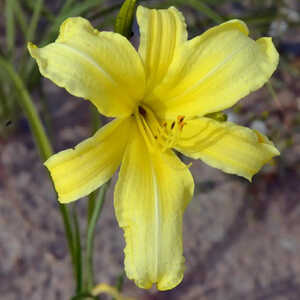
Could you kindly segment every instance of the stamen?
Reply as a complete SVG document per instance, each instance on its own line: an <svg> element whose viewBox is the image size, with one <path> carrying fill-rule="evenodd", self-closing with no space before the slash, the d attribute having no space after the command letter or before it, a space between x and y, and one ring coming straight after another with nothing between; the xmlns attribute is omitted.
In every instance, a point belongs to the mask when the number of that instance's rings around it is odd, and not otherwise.
<svg viewBox="0 0 300 300"><path fill-rule="evenodd" d="M184 116L178 116L177 118L177 122L173 121L170 128L172 130L171 132L167 132L164 134L166 137L166 141L163 147L163 150L161 151L165 151L168 149L173 147L176 143L176 142L179 138L181 132L183 128L186 123L183 122L184 118ZM175 126L176 125L178 126Z"/></svg>
<svg viewBox="0 0 300 300"><path fill-rule="evenodd" d="M176 143L180 137L182 129L186 124L184 121L185 117L180 115L175 120L171 122L167 121L159 122L154 113L147 106L143 105L144 106L138 106L136 113L135 113L138 125L141 132L150 151L154 151L158 146L163 153L168 149L173 148Z"/></svg>
<svg viewBox="0 0 300 300"><path fill-rule="evenodd" d="M152 143L154 143L153 134L153 133L147 122L146 122L144 118L141 118L142 123L146 131L147 134L148 132L149 139L150 139Z"/></svg>
<svg viewBox="0 0 300 300"><path fill-rule="evenodd" d="M183 116L178 116L177 119L179 123L182 123L185 117Z"/></svg>
<svg viewBox="0 0 300 300"><path fill-rule="evenodd" d="M150 141L149 140L149 134L146 133L150 133L149 132L148 128L145 128L143 121L143 120L144 119L139 116L137 116L137 123L141 133L144 138L145 141L150 151L153 152L154 150L153 143L152 145ZM148 132L145 131L147 130Z"/></svg>
<svg viewBox="0 0 300 300"><path fill-rule="evenodd" d="M139 106L138 109L139 113L144 117L146 117L146 110L141 106Z"/></svg>

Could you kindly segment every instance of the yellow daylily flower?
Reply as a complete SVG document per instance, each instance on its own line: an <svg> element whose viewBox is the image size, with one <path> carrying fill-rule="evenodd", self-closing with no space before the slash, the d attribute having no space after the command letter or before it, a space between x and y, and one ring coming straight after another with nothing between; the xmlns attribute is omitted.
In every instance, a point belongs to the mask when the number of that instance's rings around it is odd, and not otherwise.
<svg viewBox="0 0 300 300"><path fill-rule="evenodd" d="M183 277L184 263L182 244L182 219L185 208L193 196L194 184L188 167L181 162L173 151L175 149L192 158L201 159L213 167L250 179L266 163L279 153L271 141L259 132L227 122L221 122L214 120L206 115L229 108L246 95L262 86L271 76L278 64L278 54L270 38L261 38L256 41L249 38L246 24L239 20L233 20L214 27L194 39L188 40L184 18L176 8L157 10L138 6L137 19L140 30L140 45L138 51L121 35L110 32L99 32L86 20L79 17L67 19L61 26L57 41L39 49L30 43L28 47L32 57L36 59L41 73L59 86L63 87L76 96L90 100L103 115L116 118L92 136L72 149L65 150L53 156L44 163L50 172L61 203L67 203L87 195L110 179L121 164L118 181L115 188L114 201L116 215L119 225L123 228L126 242L125 255L125 269L128 277L142 288L150 288L154 282L159 290L171 289L180 283Z"/></svg>

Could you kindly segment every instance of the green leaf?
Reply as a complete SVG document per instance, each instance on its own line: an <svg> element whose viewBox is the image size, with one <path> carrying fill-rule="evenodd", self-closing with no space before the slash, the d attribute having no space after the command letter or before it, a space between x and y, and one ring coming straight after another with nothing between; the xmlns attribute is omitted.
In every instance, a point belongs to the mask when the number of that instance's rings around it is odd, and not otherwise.
<svg viewBox="0 0 300 300"><path fill-rule="evenodd" d="M89 290L93 288L94 284L93 260L94 237L96 225L101 213L105 198L106 192L109 186L110 182L109 180L108 182L98 189L98 193L96 196L94 205L94 209L91 216L89 221L87 230L86 249L86 260L85 264L87 272L86 285L87 289Z"/></svg>
<svg viewBox="0 0 300 300"><path fill-rule="evenodd" d="M180 0L175 0L179 5L182 4L190 6L199 11L215 22L217 24L224 22L224 18L219 15L212 9L206 4L202 1L196 0L185 0L184 2Z"/></svg>
<svg viewBox="0 0 300 300"><path fill-rule="evenodd" d="M117 16L114 31L115 29L115 32L119 33L128 38L130 38L131 34L131 29L135 12L137 1L138 0L125 0Z"/></svg>
<svg viewBox="0 0 300 300"><path fill-rule="evenodd" d="M15 1L14 9L15 15L16 18L19 24L21 30L24 35L25 37L28 26L27 18L19 2L17 1Z"/></svg>
<svg viewBox="0 0 300 300"><path fill-rule="evenodd" d="M44 45L48 43L54 39L58 32L61 24L65 19L69 17L80 16L89 11L89 10L98 6L104 1L102 0L85 0L85 1L71 7L67 12L63 13L61 12L57 17L45 36L46 37L42 40L41 44Z"/></svg>
<svg viewBox="0 0 300 300"><path fill-rule="evenodd" d="M74 203L72 209L73 207L73 214L72 214L74 226L74 245L73 245L75 261L76 275L76 292L77 294L81 292L82 292L83 277L82 276L82 254L81 243L80 230L77 213L76 208L77 203Z"/></svg>
<svg viewBox="0 0 300 300"><path fill-rule="evenodd" d="M14 12L15 0L6 0L5 4L5 8L6 28L6 42L8 51L10 54L15 45L15 23Z"/></svg>
<svg viewBox="0 0 300 300"><path fill-rule="evenodd" d="M49 21L53 22L55 19L56 18L52 12L47 8L45 4L44 4L42 8L42 12L41 14ZM33 12L35 5L35 0L25 0L25 3L24 0L23 0L23 4L24 4L26 8Z"/></svg>
<svg viewBox="0 0 300 300"><path fill-rule="evenodd" d="M93 11L89 16L88 20L94 20L98 18L102 18L106 16L115 12L115 10L119 10L122 5L121 3L118 3L111 6L105 7L107 8L101 8L103 9Z"/></svg>
<svg viewBox="0 0 300 300"><path fill-rule="evenodd" d="M35 4L33 8L33 13L30 24L29 25L27 33L27 41L32 41L34 38L35 33L41 14L44 0L36 0Z"/></svg>
<svg viewBox="0 0 300 300"><path fill-rule="evenodd" d="M66 14L71 7L74 1L75 0L66 0L64 4L60 10L60 15L62 15Z"/></svg>

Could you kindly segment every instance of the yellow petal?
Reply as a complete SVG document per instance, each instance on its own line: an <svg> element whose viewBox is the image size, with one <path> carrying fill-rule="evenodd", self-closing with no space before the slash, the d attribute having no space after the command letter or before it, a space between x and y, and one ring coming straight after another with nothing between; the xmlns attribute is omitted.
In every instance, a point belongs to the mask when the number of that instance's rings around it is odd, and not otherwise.
<svg viewBox="0 0 300 300"><path fill-rule="evenodd" d="M168 9L150 9L140 6L137 8L137 19L140 31L140 41L139 52L144 62L147 81L147 90L150 90L159 83L167 72L170 65L179 49L187 39L186 25L182 15L176 8L172 7Z"/></svg>
<svg viewBox="0 0 300 300"><path fill-rule="evenodd" d="M252 176L258 172L261 168L275 156L280 154L271 141L264 135L254 130L244 127L236 125L230 122L219 122L212 119L203 117L192 121L188 121L183 130L181 138L178 143L177 149L186 155L196 159L200 159L213 167L221 169L225 172L239 175L244 177L251 181Z"/></svg>
<svg viewBox="0 0 300 300"><path fill-rule="evenodd" d="M76 200L89 194L108 180L109 180L120 164L127 140L127 135L131 127L131 121L125 120L115 120L98 130L94 136L80 143L73 149L68 149L60 152L52 156L44 163L50 172L56 190L61 203L67 203Z"/></svg>
<svg viewBox="0 0 300 300"><path fill-rule="evenodd" d="M118 34L110 32L100 32L93 28L89 22L83 18L77 17L75 18L69 18L61 25L59 36L56 41L42 48L38 48L29 42L28 48L32 57L36 59L41 73L59 86L66 88L68 92L78 97L82 97L93 102L101 113L107 116L125 116L130 114L136 105L137 101L144 97L145 77L142 62L138 54L127 39Z"/></svg>
<svg viewBox="0 0 300 300"><path fill-rule="evenodd" d="M167 75L162 82L153 92L149 97L150 104L155 111L160 114L160 118L173 118L179 115L192 116L202 116L206 114L223 110L232 106L239 100L251 92L261 87L270 77L276 68L278 63L278 54L272 42L271 38L261 38L255 41L247 36L248 30L246 26L242 21L237 20L233 20L215 27L207 31L203 34L185 43L184 50L176 60L170 67Z"/></svg>
<svg viewBox="0 0 300 300"><path fill-rule="evenodd" d="M91 293L93 296L97 296L104 293L105 294L107 294L111 296L116 300L135 300L132 298L128 298L121 295L117 288L104 283L101 283L97 285L92 289Z"/></svg>
<svg viewBox="0 0 300 300"><path fill-rule="evenodd" d="M122 163L118 181L115 190L115 208L117 219L124 232L126 242L125 255L125 269L128 277L134 280L137 286L149 289L155 282L159 290L171 289L180 283L183 277L184 265L184 258L182 254L182 217L186 206L192 197L194 188L193 179L187 167L177 158L173 152L155 152L150 155L144 141L136 129L132 133L132 137L128 144Z"/></svg>

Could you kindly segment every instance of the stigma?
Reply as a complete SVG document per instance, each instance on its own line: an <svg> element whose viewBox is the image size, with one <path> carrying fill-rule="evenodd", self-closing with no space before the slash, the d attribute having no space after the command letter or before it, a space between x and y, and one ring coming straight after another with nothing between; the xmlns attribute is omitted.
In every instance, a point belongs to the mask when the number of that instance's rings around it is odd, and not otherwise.
<svg viewBox="0 0 300 300"><path fill-rule="evenodd" d="M145 105L139 105L136 110L134 115L136 119L138 127L141 133L150 152L152 152L156 150L165 151L168 149L175 147L178 140L185 125L185 117L180 115L174 120L160 120L150 108Z"/></svg>

